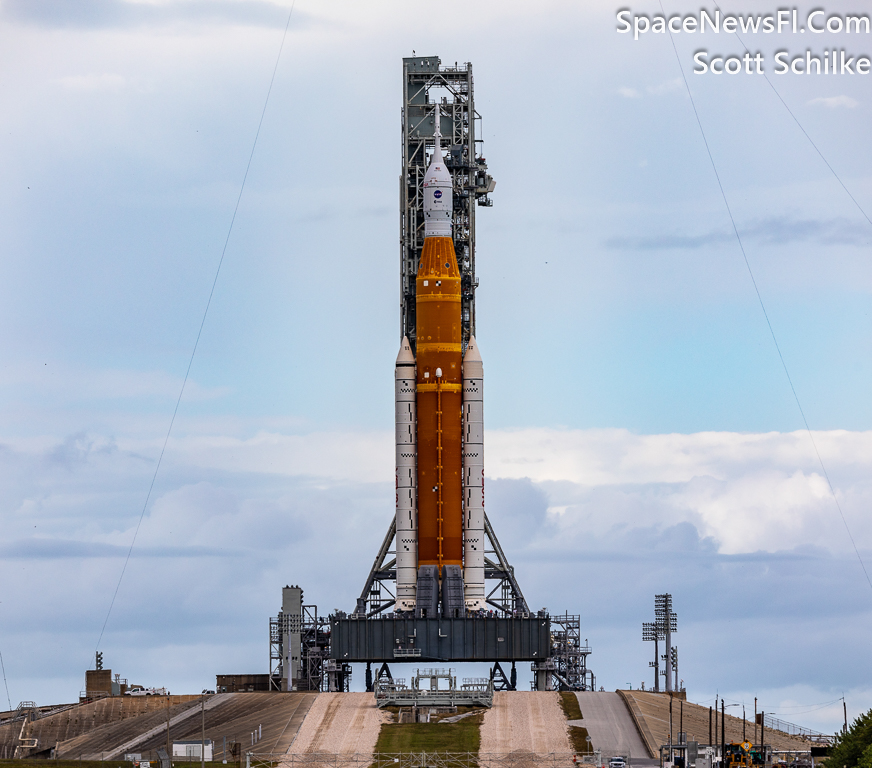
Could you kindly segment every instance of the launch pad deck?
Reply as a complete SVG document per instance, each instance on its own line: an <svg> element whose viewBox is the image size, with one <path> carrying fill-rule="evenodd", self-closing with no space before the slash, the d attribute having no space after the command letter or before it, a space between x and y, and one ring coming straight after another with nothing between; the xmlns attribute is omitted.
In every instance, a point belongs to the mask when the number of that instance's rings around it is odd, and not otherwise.
<svg viewBox="0 0 872 768"><path fill-rule="evenodd" d="M425 661L450 662L541 661L551 656L551 621L549 616L542 617L531 615L520 617L480 616L461 618L403 618L390 615L371 619L331 616L331 651L337 662L410 662Z"/></svg>

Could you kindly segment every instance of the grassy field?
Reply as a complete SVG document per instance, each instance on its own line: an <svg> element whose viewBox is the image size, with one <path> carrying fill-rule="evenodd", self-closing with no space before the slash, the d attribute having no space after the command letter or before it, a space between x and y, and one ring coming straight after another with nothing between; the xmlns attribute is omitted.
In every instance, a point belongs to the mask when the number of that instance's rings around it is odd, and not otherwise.
<svg viewBox="0 0 872 768"><path fill-rule="evenodd" d="M437 752L468 752L477 753L480 745L480 728L483 718L483 713L477 713L455 723L391 723L382 725L374 751L384 753Z"/></svg>
<svg viewBox="0 0 872 768"><path fill-rule="evenodd" d="M585 727L574 725L568 727L570 740L575 753L580 754L585 754L592 751L588 740L589 733ZM571 692L560 692L560 703L567 720L579 720L583 718L577 697Z"/></svg>
<svg viewBox="0 0 872 768"><path fill-rule="evenodd" d="M583 718L578 699L572 692L564 691L560 693L560 703L567 720L579 720Z"/></svg>

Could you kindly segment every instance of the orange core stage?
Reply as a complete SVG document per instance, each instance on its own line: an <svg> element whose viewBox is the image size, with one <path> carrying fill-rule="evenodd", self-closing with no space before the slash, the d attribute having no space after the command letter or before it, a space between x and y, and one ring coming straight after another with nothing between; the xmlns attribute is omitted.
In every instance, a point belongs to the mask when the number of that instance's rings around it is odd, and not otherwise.
<svg viewBox="0 0 872 768"><path fill-rule="evenodd" d="M463 565L462 457L462 397L461 288L453 241L451 237L426 237L416 281L418 468L418 565L438 565L441 577L442 565Z"/></svg>

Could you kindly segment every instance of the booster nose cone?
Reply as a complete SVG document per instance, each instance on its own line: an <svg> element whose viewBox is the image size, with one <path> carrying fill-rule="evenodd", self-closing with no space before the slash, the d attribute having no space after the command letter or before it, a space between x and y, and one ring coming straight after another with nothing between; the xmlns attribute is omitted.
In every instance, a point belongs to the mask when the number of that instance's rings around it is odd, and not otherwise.
<svg viewBox="0 0 872 768"><path fill-rule="evenodd" d="M478 350L476 341L474 336L470 336L468 343L466 352L463 359L463 366L474 365L482 366L482 359ZM477 374L482 369L478 368L476 371Z"/></svg>
<svg viewBox="0 0 872 768"><path fill-rule="evenodd" d="M446 166L443 158L441 144L440 109L437 105L434 110L435 124L435 147L431 162L425 174L423 182L425 229L425 237L452 237L451 220L453 207L452 182L451 175Z"/></svg>
<svg viewBox="0 0 872 768"><path fill-rule="evenodd" d="M404 336L402 340L399 352L396 361L396 366L415 366L415 358L412 352L410 343L407 337Z"/></svg>

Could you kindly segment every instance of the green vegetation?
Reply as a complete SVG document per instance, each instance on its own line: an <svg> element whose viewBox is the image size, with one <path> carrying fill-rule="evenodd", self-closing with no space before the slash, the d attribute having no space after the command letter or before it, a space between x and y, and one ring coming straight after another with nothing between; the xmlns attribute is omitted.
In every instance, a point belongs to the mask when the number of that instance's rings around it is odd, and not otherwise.
<svg viewBox="0 0 872 768"><path fill-rule="evenodd" d="M835 746L826 761L827 768L872 768L872 709L856 719L845 734L837 734Z"/></svg>
<svg viewBox="0 0 872 768"><path fill-rule="evenodd" d="M588 740L589 733L585 727L575 726L569 726L569 735L573 750L577 754L586 754L592 752L591 746Z"/></svg>
<svg viewBox="0 0 872 768"><path fill-rule="evenodd" d="M577 696L573 693L568 691L560 692L560 703L567 720L579 720L583 718Z"/></svg>
<svg viewBox="0 0 872 768"><path fill-rule="evenodd" d="M483 713L477 713L453 723L391 723L382 725L374 751L381 753L439 752L468 752L477 753L480 745L480 728L483 718Z"/></svg>
<svg viewBox="0 0 872 768"><path fill-rule="evenodd" d="M573 750L577 754L585 754L591 751L590 743L588 740L589 734L586 728L581 726L571 725L568 727L569 735ZM581 720L583 717L579 704L577 696L571 692L560 692L560 703L567 720Z"/></svg>

